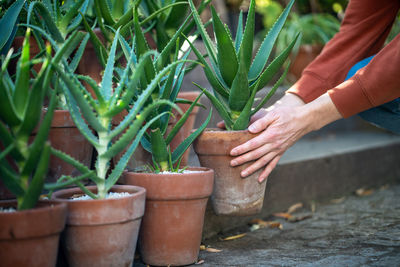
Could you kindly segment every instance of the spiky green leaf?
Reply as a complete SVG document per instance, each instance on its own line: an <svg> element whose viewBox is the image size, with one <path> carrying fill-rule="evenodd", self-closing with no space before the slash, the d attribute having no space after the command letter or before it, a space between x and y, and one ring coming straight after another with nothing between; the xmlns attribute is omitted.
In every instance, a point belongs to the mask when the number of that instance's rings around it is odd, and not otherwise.
<svg viewBox="0 0 400 267"><path fill-rule="evenodd" d="M196 86L203 91L205 95L206 95L217 110L217 111L221 117L224 121L227 129L230 130L233 124L233 122L229 114L231 110L227 110L227 107L217 99L214 95L207 91L208 90L195 83L192 83Z"/></svg>
<svg viewBox="0 0 400 267"><path fill-rule="evenodd" d="M182 158L183 155L188 148L194 141L203 131L206 127L210 121L212 116L212 109L211 109L206 119L202 125L192 133L175 149L172 154L172 163L175 163Z"/></svg>
<svg viewBox="0 0 400 267"><path fill-rule="evenodd" d="M35 207L43 188L45 177L47 174L50 156L50 144L48 141L44 146L36 169L27 191L23 198L21 203L18 203L18 209L21 210L30 209Z"/></svg>
<svg viewBox="0 0 400 267"><path fill-rule="evenodd" d="M250 68L248 78L251 81L256 79L260 74L263 70L266 64L273 47L280 32L288 16L290 10L295 0L291 0L290 2L275 23L263 41L258 51Z"/></svg>
<svg viewBox="0 0 400 267"><path fill-rule="evenodd" d="M233 42L231 36L229 32L224 25L217 14L213 6L211 6L214 33L217 41L218 55L217 53L218 61L218 66L220 70L222 76L227 85L231 86L239 67L238 64L238 60Z"/></svg>
<svg viewBox="0 0 400 267"><path fill-rule="evenodd" d="M272 78L278 71L287 59L299 36L299 32L295 38L287 48L269 64L269 65L259 77L257 80L258 82L253 83L251 87L251 91L258 83L258 85L256 89L258 91L264 87Z"/></svg>
<svg viewBox="0 0 400 267"><path fill-rule="evenodd" d="M244 50L240 50L240 57L239 68L235 77L232 84L229 96L229 106L232 111L236 111L241 112L247 103L251 93L250 94L249 86L247 78L247 70L246 59L247 55L244 54Z"/></svg>
<svg viewBox="0 0 400 267"><path fill-rule="evenodd" d="M11 37L20 12L22 8L25 1L23 0L17 0L16 2L11 5L0 20L0 50L4 47Z"/></svg>
<svg viewBox="0 0 400 267"><path fill-rule="evenodd" d="M242 40L239 51L239 57L241 53L246 56L244 60L245 60L246 71L248 71L250 67L252 58L253 46L254 37L255 17L255 0L251 0L250 3L245 29L243 35Z"/></svg>
<svg viewBox="0 0 400 267"><path fill-rule="evenodd" d="M239 16L237 30L235 38L235 49L237 53L239 51L243 36L243 12L241 9Z"/></svg>

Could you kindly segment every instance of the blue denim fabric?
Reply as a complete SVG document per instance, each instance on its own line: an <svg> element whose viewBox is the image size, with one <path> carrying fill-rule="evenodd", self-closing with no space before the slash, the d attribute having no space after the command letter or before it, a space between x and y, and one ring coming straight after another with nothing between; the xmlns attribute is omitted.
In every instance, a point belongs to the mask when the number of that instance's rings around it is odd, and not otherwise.
<svg viewBox="0 0 400 267"><path fill-rule="evenodd" d="M383 128L397 134L400 134L400 97L390 102L384 104L380 106L369 109L358 114L361 118L380 128ZM373 56L365 59L355 64L350 70L347 75L346 80L350 78L360 69L366 66L371 60ZM400 84L399 89L400 91Z"/></svg>

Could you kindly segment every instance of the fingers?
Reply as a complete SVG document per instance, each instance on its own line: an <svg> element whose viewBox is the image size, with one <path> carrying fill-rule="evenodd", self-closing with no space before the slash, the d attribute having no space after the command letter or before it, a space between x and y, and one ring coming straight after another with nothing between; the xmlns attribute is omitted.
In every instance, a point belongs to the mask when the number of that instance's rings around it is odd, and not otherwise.
<svg viewBox="0 0 400 267"><path fill-rule="evenodd" d="M277 156L272 160L270 162L262 172L259 176L258 178L258 182L261 183L268 178L268 177L274 168L275 168L281 157L282 156Z"/></svg>
<svg viewBox="0 0 400 267"><path fill-rule="evenodd" d="M217 123L217 127L221 129L225 129L225 125L224 121L221 121Z"/></svg>
<svg viewBox="0 0 400 267"><path fill-rule="evenodd" d="M261 109L253 115L250 120L250 124L251 124L256 121L260 119L266 115L267 113L267 111L265 109Z"/></svg>
<svg viewBox="0 0 400 267"><path fill-rule="evenodd" d="M254 163L247 168L241 172L241 176L244 178L248 176L267 165L273 159L277 156L276 152L272 152L265 155L259 159Z"/></svg>
<svg viewBox="0 0 400 267"><path fill-rule="evenodd" d="M269 113L257 120L248 127L248 130L252 133L258 133L263 130L267 128L274 120L274 114L275 113L271 112Z"/></svg>
<svg viewBox="0 0 400 267"><path fill-rule="evenodd" d="M231 166L235 166L240 165L246 162L256 160L260 158L264 155L269 154L267 153L271 152L272 146L271 144L264 144L258 148L242 155L235 158L230 162L231 164Z"/></svg>
<svg viewBox="0 0 400 267"><path fill-rule="evenodd" d="M230 153L231 156L237 156L245 153L249 151L254 150L266 144L267 140L268 140L266 135L265 134L261 134L240 145L232 149Z"/></svg>

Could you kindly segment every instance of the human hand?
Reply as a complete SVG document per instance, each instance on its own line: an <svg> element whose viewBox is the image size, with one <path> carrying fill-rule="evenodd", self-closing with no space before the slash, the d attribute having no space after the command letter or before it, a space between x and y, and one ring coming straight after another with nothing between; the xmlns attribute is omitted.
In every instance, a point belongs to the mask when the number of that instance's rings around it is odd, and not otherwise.
<svg viewBox="0 0 400 267"><path fill-rule="evenodd" d="M249 131L253 133L260 133L258 136L231 150L231 156L237 156L231 162L231 166L236 166L251 161L256 161L242 172L240 176L245 177L264 167L265 167L257 179L260 182L264 181L275 167L285 151L303 136L312 130L316 130L329 123L342 117L328 95L324 94L307 105L299 101L289 101L289 105L284 101L275 105L263 116L249 126Z"/></svg>
<svg viewBox="0 0 400 267"><path fill-rule="evenodd" d="M231 166L236 166L251 161L256 161L240 173L241 177L245 177L264 167L264 169L258 177L258 181L261 182L265 180L276 166L281 157L285 151L304 135L310 131L309 125L300 107L277 107L250 125L248 129L252 133L260 133L258 136L231 150L231 156L238 156L231 161Z"/></svg>

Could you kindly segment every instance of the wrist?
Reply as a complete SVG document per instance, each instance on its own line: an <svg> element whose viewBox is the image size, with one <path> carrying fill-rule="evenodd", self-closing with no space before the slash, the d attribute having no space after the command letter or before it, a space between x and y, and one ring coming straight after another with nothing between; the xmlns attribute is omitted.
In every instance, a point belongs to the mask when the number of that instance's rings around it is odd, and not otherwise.
<svg viewBox="0 0 400 267"><path fill-rule="evenodd" d="M285 93L285 95L277 101L271 106L266 109L266 111L270 111L278 107L294 107L303 106L305 103L300 97L294 94L290 93Z"/></svg>
<svg viewBox="0 0 400 267"><path fill-rule="evenodd" d="M304 106L305 116L308 120L310 131L318 130L327 125L337 120L342 118L340 113L331 99L329 95L326 93L309 103Z"/></svg>

